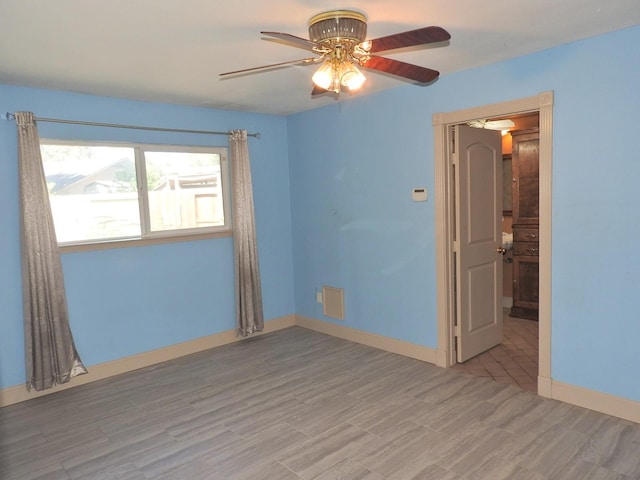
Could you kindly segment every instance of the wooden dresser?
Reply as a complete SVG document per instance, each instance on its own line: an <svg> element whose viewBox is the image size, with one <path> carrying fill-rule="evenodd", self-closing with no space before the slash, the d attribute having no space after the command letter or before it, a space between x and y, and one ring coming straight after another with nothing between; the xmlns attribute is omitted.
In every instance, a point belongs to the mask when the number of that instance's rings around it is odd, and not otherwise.
<svg viewBox="0 0 640 480"><path fill-rule="evenodd" d="M512 138L512 168L513 180L512 184L513 236L513 305L510 312L511 316L538 320L539 278L539 135L538 128L511 132Z"/></svg>

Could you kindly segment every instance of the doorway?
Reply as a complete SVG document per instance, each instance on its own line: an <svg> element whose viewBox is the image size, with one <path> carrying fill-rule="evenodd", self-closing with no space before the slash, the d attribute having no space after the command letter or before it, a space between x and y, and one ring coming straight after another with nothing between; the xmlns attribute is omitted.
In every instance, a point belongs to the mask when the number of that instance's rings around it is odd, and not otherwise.
<svg viewBox="0 0 640 480"><path fill-rule="evenodd" d="M539 161L540 198L539 287L539 339L537 392L544 396L551 396L551 354L550 350L551 298L551 148L553 92L545 92L536 96L502 103L453 112L434 114L435 185L437 276L438 339L437 364L448 368L456 363L455 344L456 295L455 234L454 230L455 186L454 168L448 150L449 131L452 126L466 123L481 118L503 118L516 117L528 113L539 113L540 146Z"/></svg>
<svg viewBox="0 0 640 480"><path fill-rule="evenodd" d="M456 330L457 363L451 368L471 375L489 378L499 383L515 385L530 391L537 391L538 363L538 330L537 313L539 280L538 275L537 236L539 219L538 184L538 142L539 120L537 112L503 118L480 119L467 124L499 140L500 157L496 176L502 177L502 189L492 192L488 199L497 202L497 215L494 208L487 213L495 218L483 219L482 209L474 205L462 212L456 211L456 215L472 215L475 222L481 221L483 225L496 224L502 243L498 256L493 251L500 238L491 243L488 254L498 258L492 269L504 273L497 280L498 299L495 306L497 334L491 342L474 351L474 344ZM462 189L464 161L457 160L458 198ZM474 181L488 193L490 183L481 179L476 172ZM461 332L465 331L465 313L459 310L457 321ZM477 317L482 318L482 309L474 306L474 322L480 323ZM479 168L490 169L489 165L482 165L479 159L473 159ZM462 289L459 285L457 295L464 297ZM464 142L464 134L459 143L461 149ZM463 203L457 201L458 211ZM458 231L457 236L462 238L463 232Z"/></svg>

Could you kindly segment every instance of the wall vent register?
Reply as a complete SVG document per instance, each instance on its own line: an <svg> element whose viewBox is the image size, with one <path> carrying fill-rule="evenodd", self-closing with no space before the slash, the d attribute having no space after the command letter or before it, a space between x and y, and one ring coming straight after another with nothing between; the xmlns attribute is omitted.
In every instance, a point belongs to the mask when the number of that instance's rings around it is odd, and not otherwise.
<svg viewBox="0 0 640 480"><path fill-rule="evenodd" d="M323 315L340 320L344 320L345 317L344 312L344 289L327 286L323 286L322 292L323 304Z"/></svg>

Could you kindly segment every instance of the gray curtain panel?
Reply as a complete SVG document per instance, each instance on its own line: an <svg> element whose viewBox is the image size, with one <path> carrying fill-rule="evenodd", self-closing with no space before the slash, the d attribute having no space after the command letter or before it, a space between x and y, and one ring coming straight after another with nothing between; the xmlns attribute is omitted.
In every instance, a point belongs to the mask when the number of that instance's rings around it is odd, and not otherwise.
<svg viewBox="0 0 640 480"><path fill-rule="evenodd" d="M21 239L23 282L23 293L27 389L43 390L67 382L74 376L87 372L78 355L69 325L64 281L40 150L39 136L32 112L17 112L15 116L18 130L19 165L22 220Z"/></svg>
<svg viewBox="0 0 640 480"><path fill-rule="evenodd" d="M232 175L233 236L234 244L236 311L237 335L246 336L264 329L264 322L256 234L252 185L246 130L233 130L230 136L230 155Z"/></svg>

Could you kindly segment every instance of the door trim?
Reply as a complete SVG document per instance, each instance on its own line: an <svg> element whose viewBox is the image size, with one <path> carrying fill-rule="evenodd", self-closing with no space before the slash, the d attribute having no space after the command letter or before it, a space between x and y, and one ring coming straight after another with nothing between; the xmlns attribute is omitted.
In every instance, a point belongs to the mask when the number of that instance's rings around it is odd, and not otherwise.
<svg viewBox="0 0 640 480"><path fill-rule="evenodd" d="M539 152L540 208L540 241L539 246L540 274L539 297L539 339L538 394L551 398L551 261L552 141L553 91L547 91L531 97L451 112L442 112L433 114L432 120L434 136L435 184L434 193L435 213L438 347L436 353L436 365L447 368L455 363L453 324L455 311L453 249L453 182L450 156L447 151L447 131L450 126L481 118L501 117L539 111L540 148Z"/></svg>

